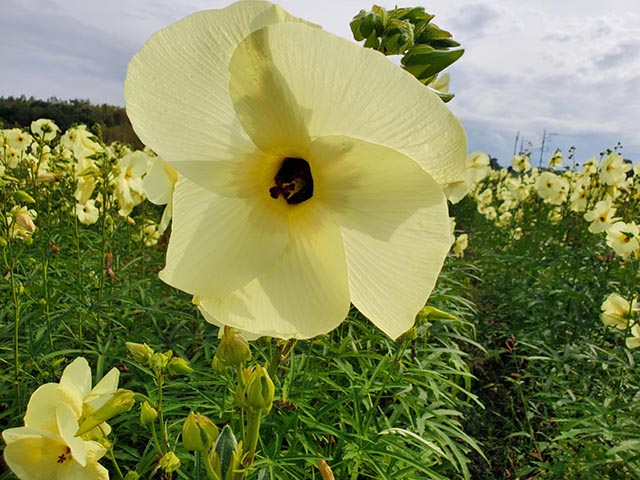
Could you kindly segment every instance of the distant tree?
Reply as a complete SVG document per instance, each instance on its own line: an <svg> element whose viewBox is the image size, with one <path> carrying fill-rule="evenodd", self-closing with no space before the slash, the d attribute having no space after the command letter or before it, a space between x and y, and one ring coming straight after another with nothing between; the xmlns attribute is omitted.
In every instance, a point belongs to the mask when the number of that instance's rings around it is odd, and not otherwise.
<svg viewBox="0 0 640 480"><path fill-rule="evenodd" d="M62 100L52 97L46 100L42 100L22 95L18 97L0 97L0 118L3 128L24 127L30 126L31 122L40 118L51 118L63 131L75 124L99 125L105 142L110 143L114 141L118 141L129 144L133 147L139 149L144 147L133 130L124 108L106 104L94 105L88 100L79 99L67 100Z"/></svg>

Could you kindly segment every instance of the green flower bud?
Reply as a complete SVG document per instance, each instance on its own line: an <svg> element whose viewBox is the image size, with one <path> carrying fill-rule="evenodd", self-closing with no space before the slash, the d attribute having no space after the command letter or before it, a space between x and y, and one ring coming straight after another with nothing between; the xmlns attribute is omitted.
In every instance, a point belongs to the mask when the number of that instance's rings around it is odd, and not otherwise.
<svg viewBox="0 0 640 480"><path fill-rule="evenodd" d="M157 372L162 371L166 369L173 355L173 351L169 350L164 353L154 353L151 357L149 363L152 369Z"/></svg>
<svg viewBox="0 0 640 480"><path fill-rule="evenodd" d="M219 431L216 425L206 416L191 412L184 422L183 426L182 437L183 443L186 449L192 451L198 451L207 454L219 436Z"/></svg>
<svg viewBox="0 0 640 480"><path fill-rule="evenodd" d="M235 366L251 359L251 353L248 341L238 330L225 326L223 336L221 342L216 351L213 366L215 370L219 366L226 367Z"/></svg>
<svg viewBox="0 0 640 480"><path fill-rule="evenodd" d="M35 199L30 195L26 192L21 190L19 190L14 193L14 198L17 203L35 203Z"/></svg>
<svg viewBox="0 0 640 480"><path fill-rule="evenodd" d="M255 366L243 370L242 375L242 381L240 382L236 391L236 402L243 408L254 411L259 411L263 414L268 413L271 409L275 391L274 384L270 378L267 370L261 366Z"/></svg>
<svg viewBox="0 0 640 480"><path fill-rule="evenodd" d="M181 464L180 459L176 456L174 452L170 451L164 455L161 459L159 463L160 467L167 473L171 473L175 472L179 468Z"/></svg>
<svg viewBox="0 0 640 480"><path fill-rule="evenodd" d="M188 361L182 358L178 357L173 357L169 362L167 368L171 375L189 375L193 372L193 368L190 366Z"/></svg>
<svg viewBox="0 0 640 480"><path fill-rule="evenodd" d="M136 472L134 471L130 471L125 475L124 480L138 480L140 479L140 475Z"/></svg>
<svg viewBox="0 0 640 480"><path fill-rule="evenodd" d="M145 343L142 344L130 342L126 342L125 344L127 348L133 357L136 361L143 365L148 365L154 352L152 348Z"/></svg>
<svg viewBox="0 0 640 480"><path fill-rule="evenodd" d="M158 415L157 410L153 407L146 401L141 404L140 421L142 425L150 425L154 422Z"/></svg>
<svg viewBox="0 0 640 480"><path fill-rule="evenodd" d="M107 402L94 412L87 416L80 426L75 435L76 437L84 434L119 414L129 411L135 403L134 392L124 389L118 389Z"/></svg>

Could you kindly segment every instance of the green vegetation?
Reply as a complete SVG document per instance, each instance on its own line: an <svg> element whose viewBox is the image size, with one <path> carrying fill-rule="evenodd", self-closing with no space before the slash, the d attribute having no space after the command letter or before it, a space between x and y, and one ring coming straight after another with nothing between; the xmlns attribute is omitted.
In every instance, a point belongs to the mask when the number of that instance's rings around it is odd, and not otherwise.
<svg viewBox="0 0 640 480"><path fill-rule="evenodd" d="M99 125L105 142L110 143L117 141L129 144L138 149L142 148L142 144L133 131L124 108L105 104L93 105L90 101L77 99L69 100L61 100L54 97L44 100L23 96L17 97L0 97L0 125L4 128L28 126L31 122L41 118L48 118L54 121L63 132L75 124L84 124L90 126Z"/></svg>

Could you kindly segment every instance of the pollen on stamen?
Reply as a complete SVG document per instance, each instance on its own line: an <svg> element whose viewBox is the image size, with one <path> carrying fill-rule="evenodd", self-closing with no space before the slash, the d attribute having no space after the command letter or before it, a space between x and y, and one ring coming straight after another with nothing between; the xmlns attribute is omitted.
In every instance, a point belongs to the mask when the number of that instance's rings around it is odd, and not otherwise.
<svg viewBox="0 0 640 480"><path fill-rule="evenodd" d="M287 157L283 161L274 179L275 186L271 187L269 191L271 198L276 199L282 196L288 204L293 205L301 203L309 199L313 196L314 184L310 167L307 161L303 159Z"/></svg>

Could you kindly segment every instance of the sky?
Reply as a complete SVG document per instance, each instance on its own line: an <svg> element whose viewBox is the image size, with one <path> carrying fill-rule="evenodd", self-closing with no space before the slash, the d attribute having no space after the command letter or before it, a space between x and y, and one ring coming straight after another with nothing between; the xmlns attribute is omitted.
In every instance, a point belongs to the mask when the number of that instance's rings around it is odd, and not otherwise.
<svg viewBox="0 0 640 480"><path fill-rule="evenodd" d="M640 162L640 2L636 0L528 0L416 0L404 2L349 0L279 0L279 4L291 13L317 23L330 32L352 39L348 23L362 9L369 10L374 3L387 8L397 6L422 6L437 17L432 21L452 34L465 50L465 55L447 70L451 75L451 91L457 95L448 105L464 126L469 140L469 151L483 151L498 159L502 165L508 165L515 151L523 147L531 151L533 163L545 162L558 147L567 155L570 146L576 147L575 159L579 163L620 142L624 157ZM223 7L232 2L225 0L0 0L2 12L0 16L0 96L23 95L39 98L87 99L94 103L124 104L122 89L128 62L152 33L198 10ZM545 150L541 151L543 135L546 130Z"/></svg>

